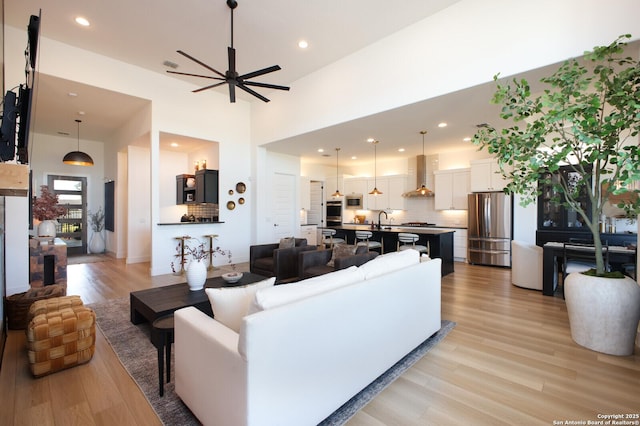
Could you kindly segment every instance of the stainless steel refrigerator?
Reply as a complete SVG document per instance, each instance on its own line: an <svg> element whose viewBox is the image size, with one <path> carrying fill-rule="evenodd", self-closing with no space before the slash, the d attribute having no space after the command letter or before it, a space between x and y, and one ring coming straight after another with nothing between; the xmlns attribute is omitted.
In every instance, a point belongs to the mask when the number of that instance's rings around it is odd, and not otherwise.
<svg viewBox="0 0 640 426"><path fill-rule="evenodd" d="M511 267L512 209L511 196L505 194L500 191L468 194L468 263L476 264Z"/></svg>

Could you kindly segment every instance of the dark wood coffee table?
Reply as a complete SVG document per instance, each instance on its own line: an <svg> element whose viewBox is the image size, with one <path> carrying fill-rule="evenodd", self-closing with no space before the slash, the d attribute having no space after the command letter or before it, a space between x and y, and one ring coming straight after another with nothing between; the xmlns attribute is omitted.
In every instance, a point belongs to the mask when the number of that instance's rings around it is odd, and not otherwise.
<svg viewBox="0 0 640 426"><path fill-rule="evenodd" d="M130 294L130 317L132 324L138 324L147 321L150 323L163 316L171 314L175 311L184 307L193 306L197 308L208 315L213 316L213 314L209 300L204 289L196 291L190 291L187 282L178 284L154 288L132 292ZM267 277L251 273L245 272L240 280L236 283L230 284L226 282L220 277L215 277L207 279L205 283L205 288L211 288L232 287L245 285L257 282L266 279Z"/></svg>

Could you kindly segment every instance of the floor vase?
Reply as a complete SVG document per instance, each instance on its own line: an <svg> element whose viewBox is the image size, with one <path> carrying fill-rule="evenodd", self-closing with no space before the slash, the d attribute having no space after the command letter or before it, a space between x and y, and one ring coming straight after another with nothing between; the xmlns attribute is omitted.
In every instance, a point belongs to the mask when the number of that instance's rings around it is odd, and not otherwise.
<svg viewBox="0 0 640 426"><path fill-rule="evenodd" d="M565 280L565 297L571 332L572 339L580 345L596 351L612 355L625 356L633 354L637 330L640 319L640 285L630 278L610 278L591 276L580 273L570 273Z"/></svg>
<svg viewBox="0 0 640 426"><path fill-rule="evenodd" d="M207 270L205 262L200 260L192 260L189 264L186 273L187 282L191 291L201 290L204 286L207 276Z"/></svg>
<svg viewBox="0 0 640 426"><path fill-rule="evenodd" d="M103 238L100 232L94 232L90 241L89 245L89 249L90 253L103 253L105 249L105 243Z"/></svg>

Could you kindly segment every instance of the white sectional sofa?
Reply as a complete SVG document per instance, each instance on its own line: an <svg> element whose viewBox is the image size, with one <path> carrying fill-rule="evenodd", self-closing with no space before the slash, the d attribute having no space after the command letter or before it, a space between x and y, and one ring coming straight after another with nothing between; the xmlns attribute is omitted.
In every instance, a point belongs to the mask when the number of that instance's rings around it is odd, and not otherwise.
<svg viewBox="0 0 640 426"><path fill-rule="evenodd" d="M354 267L295 283L272 287L264 281L254 295L249 287L242 289L244 299L235 310L249 308L239 322L239 333L195 308L186 308L175 312L175 391L203 424L232 426L247 425L316 425L392 366L413 349L441 328L441 260L437 259L420 262L419 254L414 249L380 256L358 268Z"/></svg>

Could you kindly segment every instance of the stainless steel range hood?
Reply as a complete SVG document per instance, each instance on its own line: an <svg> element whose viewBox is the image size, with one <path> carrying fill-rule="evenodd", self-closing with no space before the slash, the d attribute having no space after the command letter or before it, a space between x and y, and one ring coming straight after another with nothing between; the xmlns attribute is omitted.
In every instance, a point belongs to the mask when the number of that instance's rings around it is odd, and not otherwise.
<svg viewBox="0 0 640 426"><path fill-rule="evenodd" d="M406 192L401 195L404 197L430 197L434 196L434 192L428 188L427 183L427 156L423 155L418 155L416 161L416 189Z"/></svg>

